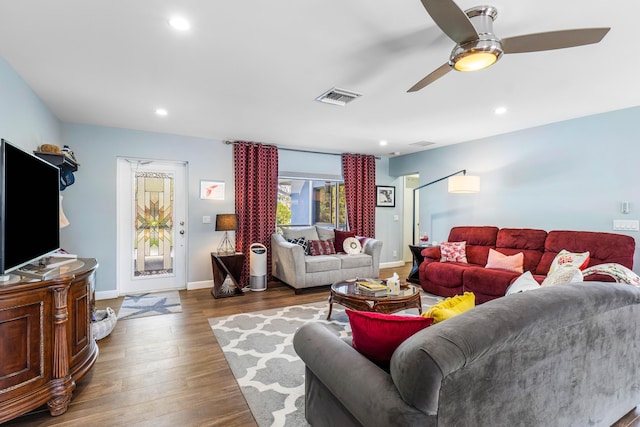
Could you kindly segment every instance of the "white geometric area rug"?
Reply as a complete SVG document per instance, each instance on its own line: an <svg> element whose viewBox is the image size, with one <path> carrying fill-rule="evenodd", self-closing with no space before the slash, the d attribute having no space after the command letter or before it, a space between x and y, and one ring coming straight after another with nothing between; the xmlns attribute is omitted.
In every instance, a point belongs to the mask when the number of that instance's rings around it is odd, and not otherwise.
<svg viewBox="0 0 640 427"><path fill-rule="evenodd" d="M294 332L306 322L322 323L337 336L346 337L351 335L351 328L343 306L334 303L330 321L326 320L329 305L326 301L258 312L238 314L222 318L207 319L258 425L262 427L293 427L308 426L304 414L304 364L294 351L292 343ZM423 311L442 298L421 292ZM418 315L416 308L401 311L396 314Z"/></svg>
<svg viewBox="0 0 640 427"><path fill-rule="evenodd" d="M292 343L294 332L306 322L316 322L323 323L338 336L345 337L351 334L348 318L342 306L334 304L331 319L327 322L328 302L292 306L259 312L238 314L222 318L208 319L212 329L258 425L262 427L293 427L308 426L304 414L304 364L294 351Z"/></svg>
<svg viewBox="0 0 640 427"><path fill-rule="evenodd" d="M147 293L136 295L129 295L125 296L117 316L119 320L175 313L181 313L181 301L178 291L170 291L168 292Z"/></svg>

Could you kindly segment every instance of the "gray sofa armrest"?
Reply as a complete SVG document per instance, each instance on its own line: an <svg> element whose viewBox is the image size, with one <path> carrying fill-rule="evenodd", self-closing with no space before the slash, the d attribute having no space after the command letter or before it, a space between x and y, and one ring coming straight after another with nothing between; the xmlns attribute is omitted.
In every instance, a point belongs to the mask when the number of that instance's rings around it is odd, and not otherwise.
<svg viewBox="0 0 640 427"><path fill-rule="evenodd" d="M304 286L305 281L305 276L306 270L304 249L299 245L287 242L281 234L277 233L273 233L271 237L272 265L272 275L277 278L294 287Z"/></svg>
<svg viewBox="0 0 640 427"><path fill-rule="evenodd" d="M307 323L295 333L293 341L294 349L309 369L347 410L364 426L414 425L431 425L435 420L404 402L388 373L362 355L320 323Z"/></svg>
<svg viewBox="0 0 640 427"><path fill-rule="evenodd" d="M363 253L367 254L372 256L373 268L373 277L377 278L379 275L379 268L383 241L372 238L369 238L365 243L363 247Z"/></svg>

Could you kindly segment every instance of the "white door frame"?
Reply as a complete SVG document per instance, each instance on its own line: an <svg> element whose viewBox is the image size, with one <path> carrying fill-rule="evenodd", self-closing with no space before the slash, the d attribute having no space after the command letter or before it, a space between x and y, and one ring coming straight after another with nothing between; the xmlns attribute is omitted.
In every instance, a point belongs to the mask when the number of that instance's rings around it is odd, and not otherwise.
<svg viewBox="0 0 640 427"><path fill-rule="evenodd" d="M187 162L118 157L117 162L117 288L118 295L135 294L166 290L187 289L187 222ZM133 233L131 227L133 220L135 202L133 191L133 173L137 170L160 170L174 173L174 218L173 273L165 275L154 275L134 277L133 272Z"/></svg>

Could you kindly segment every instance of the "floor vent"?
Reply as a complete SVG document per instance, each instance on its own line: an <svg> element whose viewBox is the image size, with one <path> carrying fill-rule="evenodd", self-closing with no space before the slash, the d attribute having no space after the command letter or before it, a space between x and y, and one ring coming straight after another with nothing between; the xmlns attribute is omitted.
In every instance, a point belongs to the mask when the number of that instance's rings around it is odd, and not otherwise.
<svg viewBox="0 0 640 427"><path fill-rule="evenodd" d="M361 96L362 94L352 91L336 88L332 88L326 92L316 98L316 100L322 102L337 105L343 106Z"/></svg>

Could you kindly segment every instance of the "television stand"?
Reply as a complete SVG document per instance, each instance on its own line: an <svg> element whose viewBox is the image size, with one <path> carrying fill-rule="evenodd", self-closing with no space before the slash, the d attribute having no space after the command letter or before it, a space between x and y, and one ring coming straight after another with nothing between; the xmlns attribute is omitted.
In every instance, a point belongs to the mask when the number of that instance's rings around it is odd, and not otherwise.
<svg viewBox="0 0 640 427"><path fill-rule="evenodd" d="M98 347L91 331L91 314L94 304L95 271L99 265L95 259L81 258L71 263L58 267L58 272L45 280L30 279L26 281L13 274L9 281L0 283L0 335L4 343L12 343L0 347L0 424L46 404L52 416L63 414L67 409L77 382L89 372L98 357Z"/></svg>

